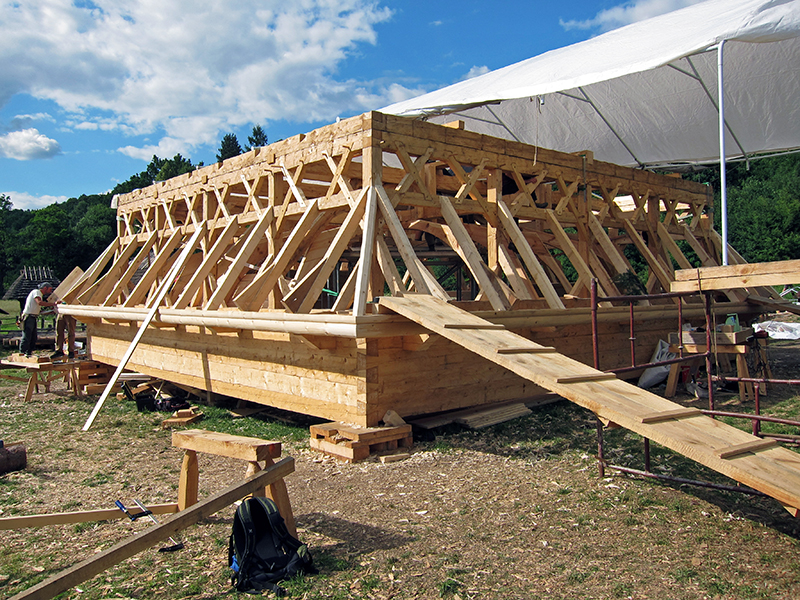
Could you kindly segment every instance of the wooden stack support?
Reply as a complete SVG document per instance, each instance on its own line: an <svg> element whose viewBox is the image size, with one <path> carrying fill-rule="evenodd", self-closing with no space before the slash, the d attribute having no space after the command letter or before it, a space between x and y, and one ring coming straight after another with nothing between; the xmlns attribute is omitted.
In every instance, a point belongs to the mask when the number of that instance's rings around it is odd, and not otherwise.
<svg viewBox="0 0 800 600"><path fill-rule="evenodd" d="M113 368L108 365L101 362L93 361L81 361L78 365L78 386L80 391L85 394L92 395L101 393L113 372Z"/></svg>
<svg viewBox="0 0 800 600"><path fill-rule="evenodd" d="M675 267L692 267L681 248L691 247L705 267L719 264L721 241L704 212L710 196L705 185L593 160L591 153L566 154L452 128L373 112L358 116L118 197L118 237L65 295L65 311L86 322L93 359L119 365L155 304L156 314L136 345L127 367L152 376L225 395L359 426L376 426L388 409L404 417L509 401L543 392L537 385L397 315L378 312L371 301L388 290L395 298L413 292L456 301L459 307L585 363L591 362L589 284L597 278L602 296L623 293L614 280L631 269L623 250L630 245L649 266L648 292L669 291ZM599 313L603 370L629 364L628 306L604 304ZM637 307L636 342L638 357L649 357L658 340L678 328L675 299ZM765 309L746 302L746 292L769 296L767 290L720 291L720 316L736 312L744 324ZM702 320L702 303L686 302L685 320Z"/></svg>
<svg viewBox="0 0 800 600"><path fill-rule="evenodd" d="M370 454L379 452L392 451L400 447L409 448L413 446L412 425L404 425L392 427L376 427L360 428L348 426L340 423L327 423L310 427L310 447L348 462L356 462L367 458Z"/></svg>

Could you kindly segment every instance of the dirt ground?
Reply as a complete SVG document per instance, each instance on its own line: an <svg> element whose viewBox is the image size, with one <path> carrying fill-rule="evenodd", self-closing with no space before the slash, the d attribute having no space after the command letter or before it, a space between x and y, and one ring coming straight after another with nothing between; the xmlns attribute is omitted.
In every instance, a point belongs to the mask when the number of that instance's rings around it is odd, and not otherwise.
<svg viewBox="0 0 800 600"><path fill-rule="evenodd" d="M301 537L309 546L321 573L289 584L293 597L397 599L426 598L482 599L589 598L651 598L655 599L752 598L800 598L800 524L773 500L630 478L608 471L605 479L597 476L595 418L584 410L563 402L538 409L532 416L476 432L449 426L416 443L410 459L385 465L374 459L351 465L317 454L303 441L285 441L283 452L296 458L296 470L286 481ZM170 433L158 427L162 414L138 413L127 403L110 401L89 433L79 431L95 399L71 399L62 388L22 403L20 385L0 387L0 434L8 440L24 440L28 450L28 469L0 476L0 516L112 508L114 499L168 502L175 500L182 453L170 446ZM234 506L182 532L186 549L169 555L148 550L65 593L67 598L233 598L226 569L227 546ZM0 597L8 597L149 525L121 520L0 532ZM244 463L200 454L201 498L229 486L244 476ZM639 436L617 430L607 434L607 451L614 462L641 468ZM654 449L657 472L711 478L716 476L667 450ZM800 344L783 342L770 350L775 376L798 376ZM775 395L766 403L777 406L782 399ZM738 404L734 396L722 403Z"/></svg>

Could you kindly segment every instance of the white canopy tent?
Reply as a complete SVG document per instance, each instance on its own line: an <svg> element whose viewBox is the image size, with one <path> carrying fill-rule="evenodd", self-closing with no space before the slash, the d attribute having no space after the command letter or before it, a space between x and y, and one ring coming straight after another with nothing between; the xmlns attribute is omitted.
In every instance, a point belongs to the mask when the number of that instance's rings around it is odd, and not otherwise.
<svg viewBox="0 0 800 600"><path fill-rule="evenodd" d="M800 150L800 0L709 0L701 3L625 27L384 108L381 112L426 118L438 122L463 119L470 130L568 152L591 150L597 159L642 168L677 168L720 161L750 158L759 154ZM723 218L722 233L727 251L727 224ZM727 197L723 187L723 214ZM719 133L724 118L725 136ZM723 86L722 107L718 101Z"/></svg>

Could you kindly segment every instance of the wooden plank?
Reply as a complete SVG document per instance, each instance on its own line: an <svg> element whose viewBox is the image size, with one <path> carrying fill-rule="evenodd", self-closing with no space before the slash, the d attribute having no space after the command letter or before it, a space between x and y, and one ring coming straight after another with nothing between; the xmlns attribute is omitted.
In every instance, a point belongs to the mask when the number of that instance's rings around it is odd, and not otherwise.
<svg viewBox="0 0 800 600"><path fill-rule="evenodd" d="M680 408L676 409L664 411L643 415L640 419L641 423L649 424L658 423L663 421L693 417L703 415L702 410L695 408Z"/></svg>
<svg viewBox="0 0 800 600"><path fill-rule="evenodd" d="M753 453L768 449L774 448L778 446L777 442L773 439L762 439L726 447L717 451L717 455L722 459L728 459L737 457L747 453Z"/></svg>
<svg viewBox="0 0 800 600"><path fill-rule="evenodd" d="M572 401L590 410L603 419L616 423L734 479L770 495L784 505L800 508L800 456L785 448L772 448L769 452L753 453L751 443L762 441L748 433L705 416L648 423L642 423L642 417L686 408L623 381L614 379L587 381L587 366L560 354L499 354L497 348L524 345L527 340L509 331L447 329L445 323L477 318L445 303L423 295L407 295L402 298L381 298L381 304L474 353ZM733 461L720 458L719 451L724 453L744 444L750 449ZM571 385L580 380L592 385ZM598 379L614 375L599 373Z"/></svg>
<svg viewBox="0 0 800 600"><path fill-rule="evenodd" d="M469 414L463 415L455 419L455 422L463 425L472 429L479 429L532 414L532 411L522 403L515 403L499 407L493 407L477 409Z"/></svg>
<svg viewBox="0 0 800 600"><path fill-rule="evenodd" d="M0 518L0 530L12 530L30 527L40 527L54 525L91 522L125 518L129 518L120 509L106 509L21 516ZM178 506L175 502L165 504L156 504L147 506L146 509L157 515L170 514L178 512Z"/></svg>
<svg viewBox="0 0 800 600"><path fill-rule="evenodd" d="M581 374L556 378L556 383L562 384L565 383L574 383L597 382L616 380L619 378L613 373L601 373L593 373Z"/></svg>
<svg viewBox="0 0 800 600"><path fill-rule="evenodd" d="M672 285L673 291L724 290L732 288L758 287L762 286L785 285L800 283L800 260L789 260L772 262L710 267L695 269L687 269L676 271L676 280Z"/></svg>
<svg viewBox="0 0 800 600"><path fill-rule="evenodd" d="M481 323L473 323L467 322L465 323L447 323L443 326L447 329L470 329L493 330L506 330L505 326L501 324L496 324L487 322Z"/></svg>
<svg viewBox="0 0 800 600"><path fill-rule="evenodd" d="M558 351L553 347L546 347L542 346L536 347L521 346L519 347L503 347L497 348L497 354L520 354L533 353L537 354L550 353L554 353Z"/></svg>
<svg viewBox="0 0 800 600"><path fill-rule="evenodd" d="M14 596L11 600L48 600L132 556L166 539L180 531L212 515L239 499L283 478L294 471L294 458L288 457L242 482L221 491L164 521L160 524L143 531L128 539L123 540L110 548L94 555L72 567L65 570Z"/></svg>
<svg viewBox="0 0 800 600"><path fill-rule="evenodd" d="M221 456L249 461L261 461L267 458L280 458L281 452L281 442L269 441L257 438L227 434L205 430L192 429L172 432L172 447L181 448Z"/></svg>

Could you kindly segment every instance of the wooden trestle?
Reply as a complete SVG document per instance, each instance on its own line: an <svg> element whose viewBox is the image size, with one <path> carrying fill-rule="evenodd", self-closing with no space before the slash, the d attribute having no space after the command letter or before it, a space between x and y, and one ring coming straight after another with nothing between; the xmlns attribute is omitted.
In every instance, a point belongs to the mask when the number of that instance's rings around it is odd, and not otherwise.
<svg viewBox="0 0 800 600"><path fill-rule="evenodd" d="M619 379L615 375L600 371L560 354L553 347L545 347L442 301L425 295L406 295L401 298L382 298L380 304L486 359L503 367L592 411L601 418L624 427L777 499L796 517L800 510L800 455L778 445L774 440L762 439L702 414L699 409L683 407Z"/></svg>
<svg viewBox="0 0 800 600"><path fill-rule="evenodd" d="M590 151L566 154L449 127L370 112L117 197L118 236L66 295L64 311L86 322L92 359L117 366L124 359L133 339L139 340L130 358L130 368L177 383L337 421L375 427L389 408L403 417L522 398L544 391L531 381L400 316L376 313L375 297L398 298L414 292L445 300L582 362L591 363L589 284L596 278L602 295L619 296L633 255L648 265L647 292L669 291L675 268L693 267L683 250L691 248L703 266L718 266L721 240L705 213L710 191L698 183L595 161ZM678 328L675 298L636 307L636 344L639 357L649 357L658 340ZM628 307L605 305L599 310L604 369L629 363ZM738 313L745 323L764 309L746 302L748 290L719 291L720 314ZM684 300L684 319L702 319L702 304ZM153 316L151 324L138 336L139 324ZM742 262L731 248L731 261Z"/></svg>

